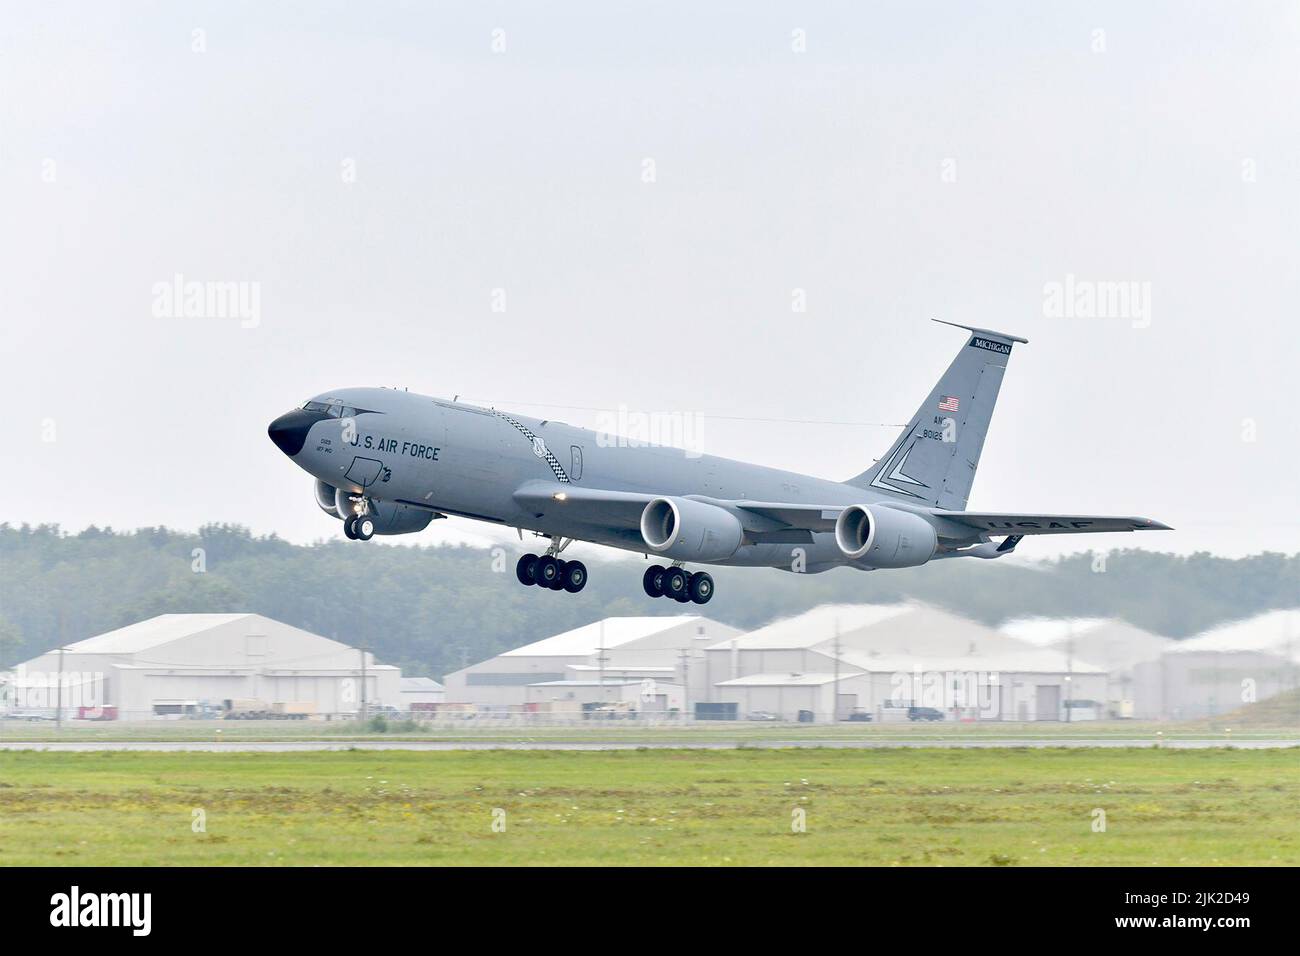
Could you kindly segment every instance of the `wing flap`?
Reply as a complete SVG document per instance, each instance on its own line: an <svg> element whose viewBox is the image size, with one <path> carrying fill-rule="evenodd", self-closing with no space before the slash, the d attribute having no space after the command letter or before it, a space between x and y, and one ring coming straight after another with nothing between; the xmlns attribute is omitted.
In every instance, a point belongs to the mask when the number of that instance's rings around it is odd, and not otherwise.
<svg viewBox="0 0 1300 956"><path fill-rule="evenodd" d="M768 502L742 500L732 503L738 509L783 525L787 528L815 532L828 532L834 530L836 519L846 506L840 505L806 505L794 503ZM768 530L756 527L748 530Z"/></svg>

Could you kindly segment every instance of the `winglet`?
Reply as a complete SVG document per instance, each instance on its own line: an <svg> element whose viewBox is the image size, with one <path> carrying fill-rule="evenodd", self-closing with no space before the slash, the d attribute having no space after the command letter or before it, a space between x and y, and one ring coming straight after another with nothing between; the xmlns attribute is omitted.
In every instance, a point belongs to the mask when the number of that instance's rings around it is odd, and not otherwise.
<svg viewBox="0 0 1300 956"><path fill-rule="evenodd" d="M935 322L967 330L973 333L996 336L1010 341L1024 344L1028 344L1028 339L994 330L970 326L959 323L933 318L931 319Z"/></svg>

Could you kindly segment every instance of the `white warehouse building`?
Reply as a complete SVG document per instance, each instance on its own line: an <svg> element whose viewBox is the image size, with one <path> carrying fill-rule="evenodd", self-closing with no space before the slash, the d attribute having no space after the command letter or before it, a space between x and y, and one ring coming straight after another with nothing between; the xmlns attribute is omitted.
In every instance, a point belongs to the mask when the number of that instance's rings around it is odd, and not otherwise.
<svg viewBox="0 0 1300 956"><path fill-rule="evenodd" d="M890 605L826 605L708 647L695 714L716 719L744 718L756 712L784 719L831 720L858 714L874 720L905 719L909 706L934 708L947 719L1018 720L1095 719L1103 715L1107 678L1105 670L1056 650L1038 648L977 623L925 605L906 603Z"/></svg>
<svg viewBox="0 0 1300 956"><path fill-rule="evenodd" d="M737 629L698 615L608 618L540 640L446 675L443 681L448 704L470 704L484 711L520 711L569 702L592 703L598 700L628 700L641 697L647 680L658 686L647 709L689 709L691 696L684 681L695 685L697 672L702 673L705 647L742 633Z"/></svg>
<svg viewBox="0 0 1300 956"><path fill-rule="evenodd" d="M1173 643L1158 660L1137 665L1134 670L1140 717L1165 718L1180 720L1213 717L1300 687L1300 608L1268 612L1214 628L1196 636Z"/></svg>
<svg viewBox="0 0 1300 956"><path fill-rule="evenodd" d="M1023 618L1004 623L999 631L1038 647L1059 651L1075 661L1083 661L1107 670L1106 710L1108 715L1125 718L1158 716L1159 701L1152 699L1149 686L1139 683L1136 676L1139 666L1155 661L1177 644L1174 639L1147 631L1118 619L1096 618Z"/></svg>
<svg viewBox="0 0 1300 956"><path fill-rule="evenodd" d="M363 702L398 707L402 702L399 668L376 663L372 655L328 638L255 614L248 613L165 614L67 645L62 652L52 650L17 667L12 676L11 707L46 710L61 703L65 717L105 713L124 719L210 714L229 699L259 700L271 705L295 705L300 712L337 715L358 714Z"/></svg>

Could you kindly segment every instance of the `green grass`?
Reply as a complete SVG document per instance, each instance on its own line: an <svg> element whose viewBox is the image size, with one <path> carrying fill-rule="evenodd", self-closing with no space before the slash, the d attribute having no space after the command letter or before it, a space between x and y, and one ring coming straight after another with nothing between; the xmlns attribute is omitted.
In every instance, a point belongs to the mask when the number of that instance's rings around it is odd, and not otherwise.
<svg viewBox="0 0 1300 956"><path fill-rule="evenodd" d="M571 752L83 753L0 752L0 865L456 864L752 864L1009 865L1300 864L1300 762L1293 751L1132 749L862 750L779 750ZM791 832L794 809L806 810L807 832ZM506 832L492 832L494 808L505 810ZM1092 832L1095 809L1106 811L1106 833ZM206 813L206 833L191 830L196 808Z"/></svg>

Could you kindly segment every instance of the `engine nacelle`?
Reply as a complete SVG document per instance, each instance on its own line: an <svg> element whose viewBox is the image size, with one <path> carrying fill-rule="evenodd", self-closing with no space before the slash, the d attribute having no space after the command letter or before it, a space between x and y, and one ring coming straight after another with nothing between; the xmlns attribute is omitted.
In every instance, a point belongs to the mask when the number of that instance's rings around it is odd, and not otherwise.
<svg viewBox="0 0 1300 956"><path fill-rule="evenodd" d="M337 489L325 482L317 479L314 485L315 500L320 509L331 516L341 520L345 514L337 507Z"/></svg>
<svg viewBox="0 0 1300 956"><path fill-rule="evenodd" d="M735 553L742 541L743 529L738 519L728 511L716 506L680 497L655 498L645 506L640 521L640 531L648 549L674 560L691 561L709 561L725 559Z"/></svg>
<svg viewBox="0 0 1300 956"><path fill-rule="evenodd" d="M923 518L915 514L877 505L853 505L845 509L837 519L834 532L837 545L847 558L875 568L899 568L919 566L929 561L937 548L937 535L933 526Z"/></svg>
<svg viewBox="0 0 1300 956"><path fill-rule="evenodd" d="M369 504L370 512L375 521L375 533L379 535L394 535L411 533L424 530L435 517L433 512L399 503L371 500Z"/></svg>
<svg viewBox="0 0 1300 956"><path fill-rule="evenodd" d="M381 535L393 535L411 533L424 530L436 515L432 512L398 503L370 499L368 503L369 511L375 522L375 533ZM342 489L337 489L322 480L316 480L314 489L316 504L326 513L340 520L348 516L359 513L362 507L360 497Z"/></svg>

